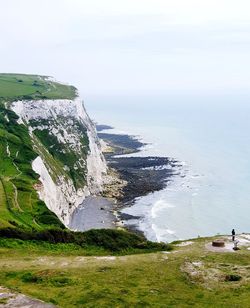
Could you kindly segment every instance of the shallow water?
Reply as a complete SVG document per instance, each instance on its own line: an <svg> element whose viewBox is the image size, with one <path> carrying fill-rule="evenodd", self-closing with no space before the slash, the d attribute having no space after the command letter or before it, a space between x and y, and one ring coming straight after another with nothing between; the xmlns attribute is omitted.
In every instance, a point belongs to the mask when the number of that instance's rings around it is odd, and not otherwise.
<svg viewBox="0 0 250 308"><path fill-rule="evenodd" d="M239 232L249 232L250 196L249 192L250 184L250 109L247 98L220 96L219 98L213 97L201 97L187 100L186 98L162 98L158 99L142 98L125 98L94 99L87 106L90 116L100 123L113 125L117 132L125 132L141 136L143 140L150 143L139 155L162 155L178 159L183 165L180 177L176 176L166 189L138 199L133 207L123 210L127 213L142 216L140 221L130 221L130 223L136 223L150 240L168 241L193 237L229 233L233 227Z"/></svg>

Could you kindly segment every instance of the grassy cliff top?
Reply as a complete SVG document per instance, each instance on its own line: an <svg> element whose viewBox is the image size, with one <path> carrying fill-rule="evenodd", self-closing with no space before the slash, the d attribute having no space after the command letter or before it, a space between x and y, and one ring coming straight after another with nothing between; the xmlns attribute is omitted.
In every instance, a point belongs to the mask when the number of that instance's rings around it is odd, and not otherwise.
<svg viewBox="0 0 250 308"><path fill-rule="evenodd" d="M0 73L0 101L5 100L12 101L20 99L72 99L76 97L76 89L74 86L62 84L51 80L48 76L31 75L21 74L12 74Z"/></svg>
<svg viewBox="0 0 250 308"><path fill-rule="evenodd" d="M200 238L191 241L173 244L175 250L164 252L126 256L113 255L104 257L105 251L99 247L86 248L64 243L53 244L39 241L23 241L12 239L0 239L0 285L11 288L15 285L15 290L57 305L61 307L129 307L225 307L250 307L250 292L249 259L250 251L245 247L241 247L240 251L220 252L211 251L208 247L214 238ZM99 231L103 237L105 232ZM93 254L100 257L89 256Z"/></svg>

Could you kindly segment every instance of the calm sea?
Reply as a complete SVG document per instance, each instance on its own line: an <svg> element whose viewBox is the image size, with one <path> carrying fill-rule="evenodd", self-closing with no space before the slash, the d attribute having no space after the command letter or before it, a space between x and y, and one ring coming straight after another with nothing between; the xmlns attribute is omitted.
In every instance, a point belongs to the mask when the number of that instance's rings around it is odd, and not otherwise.
<svg viewBox="0 0 250 308"><path fill-rule="evenodd" d="M174 158L182 163L181 176L175 176L172 182L166 189L138 199L133 206L124 210L127 213L141 216L140 220L133 222L144 232L148 239L160 241L170 241L195 237L230 233L233 227L238 232L250 232L250 110L249 97L233 95L195 96L174 96L150 98L136 97L110 97L100 98L90 97L86 103L89 115L100 124L108 124L114 127L116 132L122 132L140 136L145 141L149 143L139 155L160 155Z"/></svg>

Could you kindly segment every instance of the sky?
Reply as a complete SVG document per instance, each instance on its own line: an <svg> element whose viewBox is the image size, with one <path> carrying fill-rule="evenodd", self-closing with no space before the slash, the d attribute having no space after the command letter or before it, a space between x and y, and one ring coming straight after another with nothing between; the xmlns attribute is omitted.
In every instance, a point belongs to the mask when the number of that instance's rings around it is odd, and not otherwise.
<svg viewBox="0 0 250 308"><path fill-rule="evenodd" d="M125 95L144 96L165 95L169 93L211 93L234 91L243 93L249 91L250 73L250 2L243 0L174 0L45 0L41 1L27 0L0 0L0 71L50 75L59 80L76 85L84 97L112 95L121 96Z"/></svg>

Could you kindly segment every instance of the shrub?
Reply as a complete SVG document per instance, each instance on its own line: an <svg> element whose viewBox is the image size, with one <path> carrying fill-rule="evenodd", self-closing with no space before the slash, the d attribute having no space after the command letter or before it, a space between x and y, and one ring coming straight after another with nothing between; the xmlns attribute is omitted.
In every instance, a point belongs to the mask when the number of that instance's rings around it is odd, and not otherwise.
<svg viewBox="0 0 250 308"><path fill-rule="evenodd" d="M72 285L73 283L73 282L70 278L66 277L55 277L50 279L50 283L54 286L58 287L62 287L66 285Z"/></svg>
<svg viewBox="0 0 250 308"><path fill-rule="evenodd" d="M0 237L10 238L14 238L22 240L27 240L46 241L53 244L60 243L73 243L78 245L82 247L93 246L99 247L103 248L112 252L127 251L132 250L148 250L152 251L163 250L171 250L173 246L163 243L156 243L148 241L144 238L131 232L112 229L95 229L84 232L74 232L64 229L46 229L41 231L33 230L23 230L15 228L5 228L0 230Z"/></svg>
<svg viewBox="0 0 250 308"><path fill-rule="evenodd" d="M37 222L42 224L47 225L54 226L52 225L59 227L63 227L63 225L58 219L56 215L53 215L49 213L43 213L39 215L37 215L36 220Z"/></svg>
<svg viewBox="0 0 250 308"><path fill-rule="evenodd" d="M227 276L226 274L225 281L231 282L236 281L242 280L241 279L243 278L239 275L235 274L228 274Z"/></svg>
<svg viewBox="0 0 250 308"><path fill-rule="evenodd" d="M42 278L30 272L27 272L21 276L21 280L24 282L28 283L32 282L30 283L37 283L42 282Z"/></svg>

